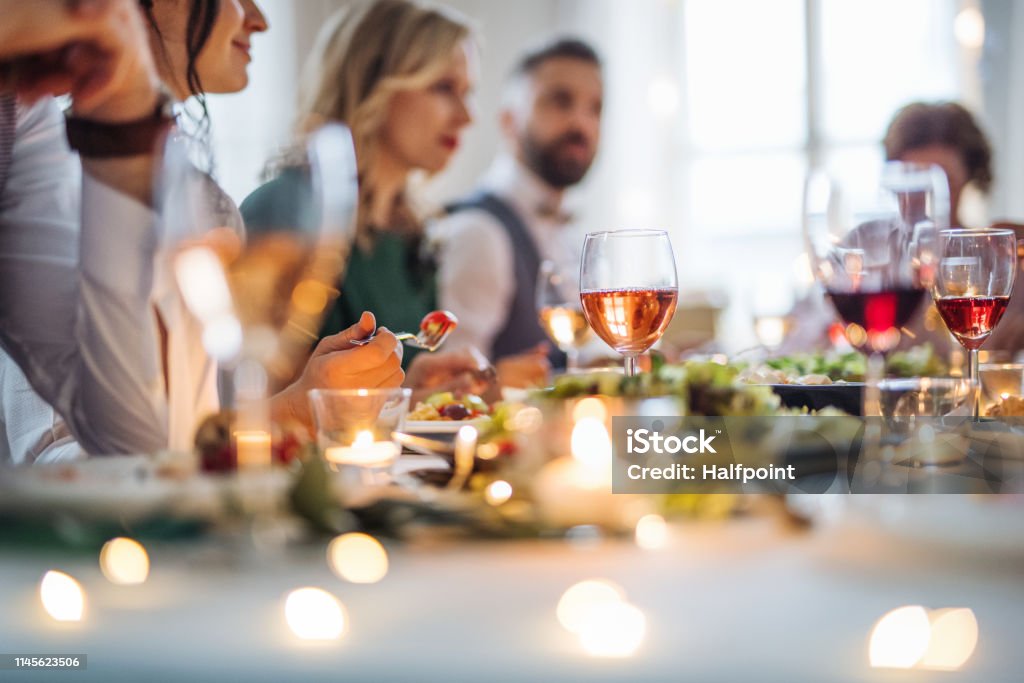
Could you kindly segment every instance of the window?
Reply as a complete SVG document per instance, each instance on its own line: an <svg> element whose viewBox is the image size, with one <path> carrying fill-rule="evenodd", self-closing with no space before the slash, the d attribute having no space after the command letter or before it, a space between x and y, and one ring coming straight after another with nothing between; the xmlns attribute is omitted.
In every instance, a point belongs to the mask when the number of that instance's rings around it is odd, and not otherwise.
<svg viewBox="0 0 1024 683"><path fill-rule="evenodd" d="M882 160L880 140L895 109L915 99L958 99L964 93L953 26L958 4L955 0L681 0L670 7L675 28L672 77L653 73L648 100L655 119L669 103L679 102L672 116L658 125L668 148L634 149L614 162L625 169L651 163L672 169L644 188L636 188L620 173L623 196L635 196L645 190L650 198L670 198L671 206L641 217L634 209L645 204L634 200L617 212L625 226L653 218L671 226L680 269L681 301L687 301L687 289L723 289L733 304L725 322L728 341L740 346L752 340L750 317L754 298L783 307L800 283L802 185L809 167L824 164L838 171L872 168ZM650 73L650 50L639 56L614 47L610 59L633 60L619 73ZM668 20L664 3L628 3L634 12L642 6ZM626 127L621 119L608 122L609 137ZM620 95L612 81L612 98Z"/></svg>

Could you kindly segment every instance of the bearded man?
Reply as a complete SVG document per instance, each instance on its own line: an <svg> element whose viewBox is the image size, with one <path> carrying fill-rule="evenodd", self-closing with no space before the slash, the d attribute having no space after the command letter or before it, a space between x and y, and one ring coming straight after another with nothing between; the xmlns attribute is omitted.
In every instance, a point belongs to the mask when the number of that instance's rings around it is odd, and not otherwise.
<svg viewBox="0 0 1024 683"><path fill-rule="evenodd" d="M584 178L596 156L599 141L603 96L601 62L595 50L581 40L562 37L524 55L508 77L500 114L501 130L506 144L472 195L450 207L450 213L436 225L442 246L438 284L440 304L456 314L461 322L448 344L476 346L501 368L515 365L520 373L530 367L529 358L542 356L537 349L549 347L537 317L535 292L541 263L545 260L578 271L580 240L563 208L564 193ZM564 355L552 349L549 361L557 367L564 366Z"/></svg>

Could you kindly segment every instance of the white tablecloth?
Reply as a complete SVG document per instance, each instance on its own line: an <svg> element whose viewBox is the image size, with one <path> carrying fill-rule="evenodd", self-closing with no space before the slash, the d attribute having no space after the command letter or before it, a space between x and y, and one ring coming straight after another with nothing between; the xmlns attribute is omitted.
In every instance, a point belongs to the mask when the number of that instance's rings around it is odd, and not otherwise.
<svg viewBox="0 0 1024 683"><path fill-rule="evenodd" d="M86 672L0 672L0 680L139 681L573 681L985 681L1024 681L1024 565L1016 558L924 550L886 539L796 531L774 518L760 518L717 523L691 523L674 527L670 548L648 552L622 540L579 546L560 541L449 543L431 546L388 544L392 568L382 582L370 586L345 583L328 569L322 544L266 553L241 545L232 549L214 540L151 545L152 573L145 585L117 587L104 580L94 555L0 550L0 651L8 653L87 653ZM959 673L871 670L866 648L873 624L887 611L905 604L973 609L981 632L976 652ZM562 592L579 580L601 576L618 582L647 617L647 635L635 656L614 660L590 658L556 620L555 607ZM282 602L289 591L309 584L336 594L348 610L349 628L342 640L325 644L301 642L286 628ZM47 569L60 569L79 579L88 594L83 622L59 625L45 614L38 598L38 581Z"/></svg>

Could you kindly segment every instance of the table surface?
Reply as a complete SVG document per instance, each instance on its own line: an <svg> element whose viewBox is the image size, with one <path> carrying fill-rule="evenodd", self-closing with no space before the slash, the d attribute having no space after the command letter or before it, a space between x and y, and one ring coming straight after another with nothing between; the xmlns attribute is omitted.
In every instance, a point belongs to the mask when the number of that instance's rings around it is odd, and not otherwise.
<svg viewBox="0 0 1024 683"><path fill-rule="evenodd" d="M0 671L2 680L149 681L182 680L567 681L841 681L936 680L934 672L875 670L867 662L868 638L875 622L888 611L907 604L972 608L980 625L978 648L960 672L939 674L947 680L1020 681L1024 675L1021 629L1024 624L1024 565L1021 558L917 548L876 535L799 530L772 515L726 521L674 524L669 546L646 551L623 539L582 543L559 541L389 543L390 571L380 584L354 585L337 578L326 565L323 542L261 551L235 538L148 545L153 567L147 583L133 587L113 586L103 578L94 554L0 549L0 650L9 653L86 653L89 669L73 673ZM599 576L618 582L647 617L647 636L634 656L622 659L592 659L557 621L554 610L561 594L575 582ZM337 596L347 608L349 629L341 640L327 643L301 642L289 632L283 616L283 596L299 586L320 586ZM85 619L77 624L57 624L45 614L38 598L38 580L48 568L66 571L82 582L88 598Z"/></svg>

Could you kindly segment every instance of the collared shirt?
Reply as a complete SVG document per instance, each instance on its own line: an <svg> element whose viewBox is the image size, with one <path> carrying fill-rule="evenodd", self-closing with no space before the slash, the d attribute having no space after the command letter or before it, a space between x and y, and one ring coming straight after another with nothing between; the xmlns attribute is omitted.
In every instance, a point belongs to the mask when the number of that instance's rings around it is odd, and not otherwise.
<svg viewBox="0 0 1024 683"><path fill-rule="evenodd" d="M432 236L440 243L440 264L438 278L438 297L441 308L452 311L459 319L459 325L446 343L447 348L474 346L490 357L496 337L507 319L516 288L513 248L510 238L498 220L483 209L466 209L437 220L431 227ZM542 259L554 261L559 264L577 264L583 236L558 216L562 213L561 193L550 187L511 156L504 154L497 158L481 181L480 189L493 193L508 203L522 218Z"/></svg>
<svg viewBox="0 0 1024 683"><path fill-rule="evenodd" d="M199 417L217 408L216 370L202 349L201 337L175 290L158 251L160 228L156 214L149 208L82 173L79 161L66 145L62 117L54 100L44 100L30 109L19 111L13 158L0 204L0 342L10 356L1 359L0 411L6 422L6 443L0 443L0 460L30 461L55 457L50 449L73 451L51 406L62 416L86 452L99 454L144 453L191 447L192 431ZM156 309L166 324L171 387L165 387ZM26 377L39 396L27 394Z"/></svg>

